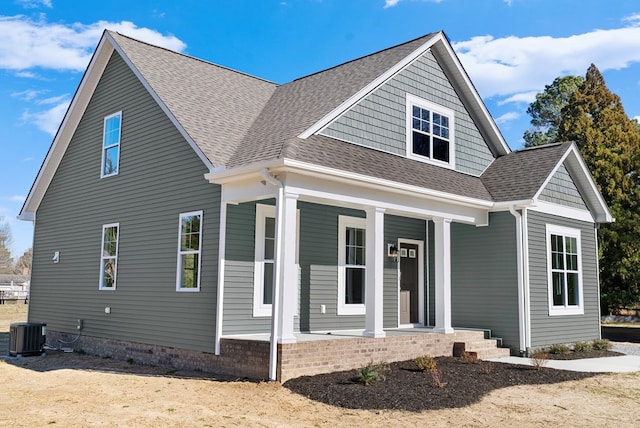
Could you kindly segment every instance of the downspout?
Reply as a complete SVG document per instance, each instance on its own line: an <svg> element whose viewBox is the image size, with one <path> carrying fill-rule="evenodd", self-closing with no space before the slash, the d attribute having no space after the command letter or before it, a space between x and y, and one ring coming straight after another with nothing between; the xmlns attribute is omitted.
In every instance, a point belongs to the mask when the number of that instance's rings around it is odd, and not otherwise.
<svg viewBox="0 0 640 428"><path fill-rule="evenodd" d="M516 223L516 239L517 261L518 294L519 322L519 349L520 353L526 352L526 327L525 304L525 295L523 274L524 270L522 239L523 241L522 218L521 214L516 211L515 206L509 206L509 211L515 219Z"/></svg>
<svg viewBox="0 0 640 428"><path fill-rule="evenodd" d="M284 197L284 188L282 182L275 178L266 168L262 168L261 175L265 181L270 184L278 187L278 192L276 200L276 225L275 236L274 273L272 295L272 309L269 368L269 379L273 381L277 380L277 367L278 351L277 346L278 342L277 337L281 321L279 314L280 312L280 295L282 284L278 281L281 269L280 264L282 253L282 243L280 237L280 233L282 229L283 207L282 201Z"/></svg>
<svg viewBox="0 0 640 428"><path fill-rule="evenodd" d="M531 314L530 295L529 260L528 231L528 213L527 208L522 208L522 249L523 271L522 275L523 279L524 301L525 311L525 349L528 353L531 347Z"/></svg>

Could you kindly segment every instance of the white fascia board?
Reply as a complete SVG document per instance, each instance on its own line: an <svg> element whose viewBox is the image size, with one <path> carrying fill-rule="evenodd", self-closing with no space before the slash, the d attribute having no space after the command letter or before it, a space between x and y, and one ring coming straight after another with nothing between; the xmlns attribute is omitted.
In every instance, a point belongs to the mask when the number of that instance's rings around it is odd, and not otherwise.
<svg viewBox="0 0 640 428"><path fill-rule="evenodd" d="M305 139L315 134L331 123L350 108L374 90L390 79L396 74L413 62L413 61L426 52L438 41L444 39L442 32L439 32L417 49L383 74L364 87L333 110L298 136L300 138Z"/></svg>
<svg viewBox="0 0 640 428"><path fill-rule="evenodd" d="M162 100L153 88L148 82L122 49L107 31L106 36L125 62L142 84L148 92L160 107L183 137L188 143L204 164L209 170L214 170L214 166L187 132L171 111Z"/></svg>
<svg viewBox="0 0 640 428"><path fill-rule="evenodd" d="M590 211L544 201L538 200L535 205L529 208L532 211L544 213L577 220L593 223L597 222Z"/></svg>
<svg viewBox="0 0 640 428"><path fill-rule="evenodd" d="M113 51L113 43L107 43L107 31L102 37L68 108L41 167L19 214L18 219L30 221L38 208L50 183L85 111Z"/></svg>
<svg viewBox="0 0 640 428"><path fill-rule="evenodd" d="M512 207L518 209L530 208L536 205L536 202L532 199L525 199L523 200L519 200L499 202L495 202L492 207L491 212L501 211L508 211Z"/></svg>

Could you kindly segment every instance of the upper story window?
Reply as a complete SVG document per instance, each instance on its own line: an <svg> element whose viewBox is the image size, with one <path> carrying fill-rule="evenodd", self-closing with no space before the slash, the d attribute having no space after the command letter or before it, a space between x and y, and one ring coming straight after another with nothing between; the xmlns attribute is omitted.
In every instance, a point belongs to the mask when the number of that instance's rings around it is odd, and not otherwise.
<svg viewBox="0 0 640 428"><path fill-rule="evenodd" d="M179 242L177 266L177 280L176 291L199 291L200 285L201 258L202 236L202 211L195 211L197 212L181 213L179 219Z"/></svg>
<svg viewBox="0 0 640 428"><path fill-rule="evenodd" d="M102 153L102 160L101 177L106 177L118 174L119 168L119 158L121 133L122 111L105 117L104 122Z"/></svg>
<svg viewBox="0 0 640 428"><path fill-rule="evenodd" d="M564 315L583 314L582 268L580 230L547 224L546 230L547 244L547 259L549 302L549 315Z"/></svg>
<svg viewBox="0 0 640 428"><path fill-rule="evenodd" d="M117 270L118 243L119 239L119 224L117 223L111 224L103 225L102 232L101 260L100 281L99 288L103 290L115 290L116 286Z"/></svg>
<svg viewBox="0 0 640 428"><path fill-rule="evenodd" d="M408 94L407 95L407 156L415 159L453 168L455 155L454 144L454 111Z"/></svg>
<svg viewBox="0 0 640 428"><path fill-rule="evenodd" d="M339 216L338 235L338 305L337 309L338 315L356 315L365 313L366 244L366 233L365 229L366 219L344 216Z"/></svg>

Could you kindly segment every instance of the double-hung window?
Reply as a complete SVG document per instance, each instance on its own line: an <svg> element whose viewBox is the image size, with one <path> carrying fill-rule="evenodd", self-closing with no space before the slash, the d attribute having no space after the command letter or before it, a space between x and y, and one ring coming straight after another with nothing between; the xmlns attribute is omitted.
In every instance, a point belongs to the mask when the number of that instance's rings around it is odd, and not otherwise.
<svg viewBox="0 0 640 428"><path fill-rule="evenodd" d="M100 279L99 288L102 290L115 290L116 286L117 270L118 245L119 235L119 223L114 223L112 224L103 225L102 230L101 260L100 265Z"/></svg>
<svg viewBox="0 0 640 428"><path fill-rule="evenodd" d="M119 168L119 159L121 132L122 111L105 117L104 122L102 152L102 160L101 177L106 177L118 174Z"/></svg>
<svg viewBox="0 0 640 428"><path fill-rule="evenodd" d="M196 211L180 214L179 219L177 274L177 280L176 291L199 291L200 285L202 234L202 223L203 211Z"/></svg>
<svg viewBox="0 0 640 428"><path fill-rule="evenodd" d="M580 230L552 225L547 225L546 229L549 305L549 315L562 315L583 314L582 268Z"/></svg>
<svg viewBox="0 0 640 428"><path fill-rule="evenodd" d="M450 167L454 167L454 111L407 94L407 156L414 159L430 162Z"/></svg>
<svg viewBox="0 0 640 428"><path fill-rule="evenodd" d="M338 233L338 315L356 315L365 313L366 246L365 237L365 231L366 219L344 216L339 216Z"/></svg>

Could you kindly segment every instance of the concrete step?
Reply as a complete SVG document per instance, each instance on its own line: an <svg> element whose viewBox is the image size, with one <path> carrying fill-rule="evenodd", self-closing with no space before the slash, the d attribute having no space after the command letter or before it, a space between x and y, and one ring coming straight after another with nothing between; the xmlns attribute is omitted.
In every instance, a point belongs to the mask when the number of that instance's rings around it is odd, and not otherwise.
<svg viewBox="0 0 640 428"><path fill-rule="evenodd" d="M478 359L485 359L502 357L511 355L509 348L497 348L497 340L493 339L484 339L482 340L473 340L461 342L457 342L454 346L454 356L459 356L463 352L475 352Z"/></svg>

